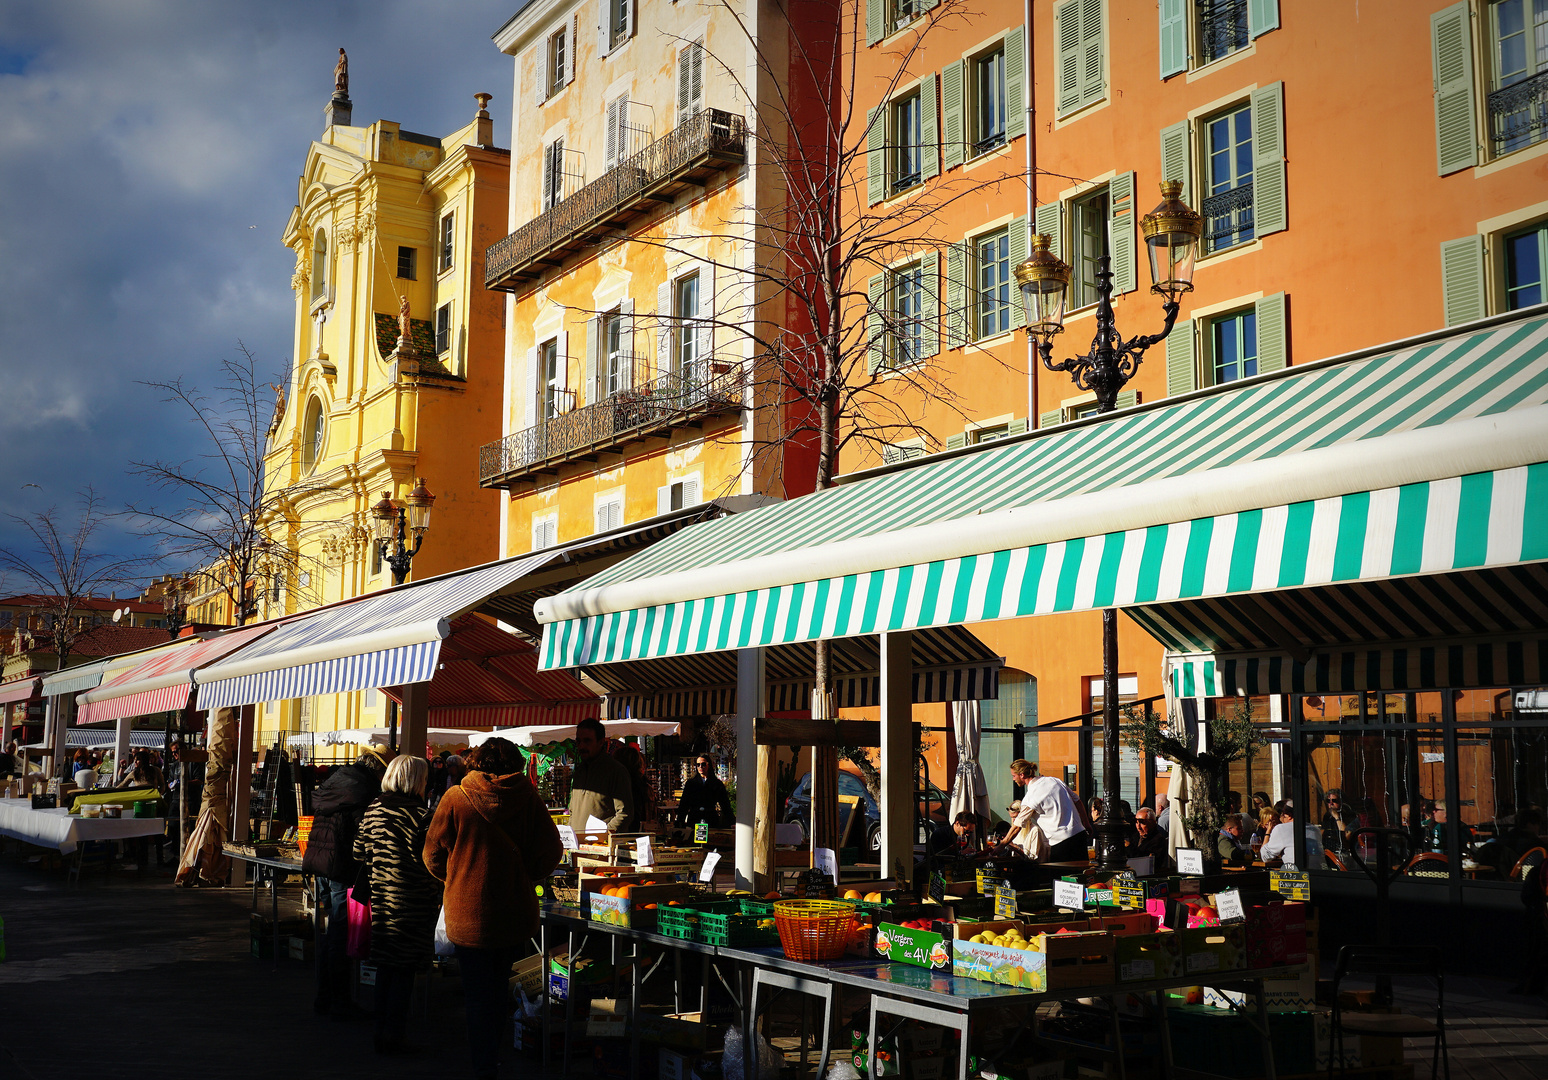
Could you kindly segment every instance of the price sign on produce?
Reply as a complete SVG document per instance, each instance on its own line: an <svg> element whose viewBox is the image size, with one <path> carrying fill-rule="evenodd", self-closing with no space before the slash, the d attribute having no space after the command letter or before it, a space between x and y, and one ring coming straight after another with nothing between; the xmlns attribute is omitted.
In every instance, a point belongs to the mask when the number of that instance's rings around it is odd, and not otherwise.
<svg viewBox="0 0 1548 1080"><path fill-rule="evenodd" d="M1245 920L1245 913L1242 899L1239 890L1233 889L1215 894L1216 906L1222 923L1239 922Z"/></svg>
<svg viewBox="0 0 1548 1080"><path fill-rule="evenodd" d="M944 903L946 892L946 885L944 875L939 872L931 872L929 879L929 896L938 903Z"/></svg>
<svg viewBox="0 0 1548 1080"><path fill-rule="evenodd" d="M637 867L653 866L653 856L650 836L640 836L635 841L636 856L635 860Z"/></svg>
<svg viewBox="0 0 1548 1080"><path fill-rule="evenodd" d="M1270 888L1293 901L1311 901L1311 887L1309 873L1303 871L1269 870Z"/></svg>
<svg viewBox="0 0 1548 1080"><path fill-rule="evenodd" d="M1144 910L1146 905L1146 897L1144 887L1138 883L1115 880L1113 884L1113 893L1114 899L1119 907L1126 910Z"/></svg>
<svg viewBox="0 0 1548 1080"><path fill-rule="evenodd" d="M1199 849L1178 848L1176 854L1179 873L1185 875L1202 875L1204 871L1203 852Z"/></svg>
<svg viewBox="0 0 1548 1080"><path fill-rule="evenodd" d="M708 842L709 834L709 824L706 822L699 822L694 825L693 839L695 843L703 844Z"/></svg>
<svg viewBox="0 0 1548 1080"><path fill-rule="evenodd" d="M997 919L1004 920L1015 919L1017 915L1017 902L1015 890L1007 883L998 883L993 886L993 894L995 914Z"/></svg>
<svg viewBox="0 0 1548 1080"><path fill-rule="evenodd" d="M564 850L573 851L578 850L578 845L575 833L572 827L565 825L557 826Z"/></svg>
<svg viewBox="0 0 1548 1080"><path fill-rule="evenodd" d="M1086 896L1085 887L1079 883L1057 880L1053 883L1053 899L1056 907L1080 910L1084 908Z"/></svg>
<svg viewBox="0 0 1548 1080"><path fill-rule="evenodd" d="M716 866L720 860L721 856L718 852L711 851L707 854L699 874L699 881L704 882L708 882L712 881Z"/></svg>

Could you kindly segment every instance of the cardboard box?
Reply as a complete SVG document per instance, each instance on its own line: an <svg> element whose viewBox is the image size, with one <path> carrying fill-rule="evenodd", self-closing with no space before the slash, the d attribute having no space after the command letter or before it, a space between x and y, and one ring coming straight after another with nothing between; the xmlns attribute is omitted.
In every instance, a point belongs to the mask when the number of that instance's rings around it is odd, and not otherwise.
<svg viewBox="0 0 1548 1080"><path fill-rule="evenodd" d="M1115 937L1107 932L1094 930L1067 934L1053 933L1038 934L1032 938L1034 949L1045 956L1046 968L1044 983L1038 990L1049 990L1098 985L1109 985L1116 982L1114 959Z"/></svg>
<svg viewBox="0 0 1548 1080"><path fill-rule="evenodd" d="M626 1037L628 1033L627 1020L628 1007L626 1002L610 998L598 998L591 1001L586 1030L587 1039L612 1038Z"/></svg>
<svg viewBox="0 0 1548 1080"><path fill-rule="evenodd" d="M1312 1012L1314 1027L1314 1070L1325 1071L1331 1066L1350 1069L1357 1069L1363 1067L1361 1039L1357 1035L1346 1034L1343 1039L1344 1054L1336 1060L1333 1052L1331 1010L1320 1006Z"/></svg>
<svg viewBox="0 0 1548 1080"><path fill-rule="evenodd" d="M1150 935L1157 931L1157 922L1154 916L1144 911L1133 911L1120 914L1108 913L1094 917L1089 922L1089 928L1093 930L1104 930L1117 936L1138 935Z"/></svg>
<svg viewBox="0 0 1548 1080"><path fill-rule="evenodd" d="M706 1022L700 1012L668 1013L642 1006L636 1013L635 1028L641 1040L686 1052L723 1049L725 1028L722 1024Z"/></svg>
<svg viewBox="0 0 1548 1080"><path fill-rule="evenodd" d="M313 956L313 941L309 938L293 936L288 939L288 954L290 959L297 960L311 960Z"/></svg>
<svg viewBox="0 0 1548 1080"><path fill-rule="evenodd" d="M658 1080L690 1080L697 1059L697 1055L662 1046L658 1056Z"/></svg>
<svg viewBox="0 0 1548 1080"><path fill-rule="evenodd" d="M1162 930L1154 933L1121 935L1115 938L1114 958L1117 981L1121 983L1180 977L1183 972L1183 966L1180 936L1173 932Z"/></svg>
<svg viewBox="0 0 1548 1080"><path fill-rule="evenodd" d="M583 894L583 908L587 910L590 920L608 925L636 929L653 930L656 925L656 905L665 904L671 900L688 900L692 894L685 886L678 884L634 885L629 897L607 896L598 891Z"/></svg>
<svg viewBox="0 0 1548 1080"><path fill-rule="evenodd" d="M1207 974L1223 971L1245 970L1247 965L1247 953L1244 928L1238 925L1230 926L1202 927L1174 931L1180 938L1184 975Z"/></svg>
<svg viewBox="0 0 1548 1080"><path fill-rule="evenodd" d="M935 923L935 929L929 931L905 927L883 921L877 925L874 940L875 955L887 960L933 970L952 970L952 947L946 935L947 923Z"/></svg>
<svg viewBox="0 0 1548 1080"><path fill-rule="evenodd" d="M539 955L534 955L517 962L513 967L509 982L514 998L514 990L518 987L530 998L535 998L542 989L545 967L544 958Z"/></svg>
<svg viewBox="0 0 1548 1080"><path fill-rule="evenodd" d="M1037 990L1046 988L1046 954L1030 947L1036 934L1028 930L1027 925L1018 919L993 922L953 924L955 937L951 944L952 972L955 976ZM1014 928L1027 936L1028 945L1026 949L970 941L971 937L986 933L999 934Z"/></svg>
<svg viewBox="0 0 1548 1080"><path fill-rule="evenodd" d="M1315 1008L1315 980L1307 969L1295 978L1263 981L1266 1012L1305 1012ZM1204 987L1204 1004L1225 1010L1233 1007L1256 1010L1257 995L1250 991L1221 990L1210 987Z"/></svg>

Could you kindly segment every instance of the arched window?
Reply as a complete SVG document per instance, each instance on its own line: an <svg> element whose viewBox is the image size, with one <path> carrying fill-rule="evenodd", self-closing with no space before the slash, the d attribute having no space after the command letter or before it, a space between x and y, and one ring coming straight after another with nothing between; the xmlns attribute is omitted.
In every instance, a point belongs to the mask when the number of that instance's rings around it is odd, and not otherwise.
<svg viewBox="0 0 1548 1080"><path fill-rule="evenodd" d="M319 227L315 234L312 264L312 296L314 300L324 297L327 291L327 241L325 231Z"/></svg>
<svg viewBox="0 0 1548 1080"><path fill-rule="evenodd" d="M322 457L326 431L322 405L319 399L315 396L309 399L302 429L302 462L304 471L311 474Z"/></svg>

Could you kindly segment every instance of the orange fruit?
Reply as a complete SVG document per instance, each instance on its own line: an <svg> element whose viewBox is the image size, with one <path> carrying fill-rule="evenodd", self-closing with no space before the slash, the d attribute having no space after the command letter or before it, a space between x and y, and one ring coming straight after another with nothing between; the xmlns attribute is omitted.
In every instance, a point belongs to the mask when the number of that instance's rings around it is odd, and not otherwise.
<svg viewBox="0 0 1548 1080"><path fill-rule="evenodd" d="M668 901L668 906L681 906L681 901L673 899Z"/></svg>
<svg viewBox="0 0 1548 1080"><path fill-rule="evenodd" d="M615 895L621 898L628 898L632 895L633 885L624 885L617 889Z"/></svg>
<svg viewBox="0 0 1548 1080"><path fill-rule="evenodd" d="M653 910L657 909L658 905L654 903L642 905L641 910Z"/></svg>
<svg viewBox="0 0 1548 1080"><path fill-rule="evenodd" d="M765 894L764 899L775 900L781 899L781 893L777 891L771 890Z"/></svg>
<svg viewBox="0 0 1548 1080"><path fill-rule="evenodd" d="M849 889L844 892L843 899L850 900L862 900L864 895L860 889Z"/></svg>

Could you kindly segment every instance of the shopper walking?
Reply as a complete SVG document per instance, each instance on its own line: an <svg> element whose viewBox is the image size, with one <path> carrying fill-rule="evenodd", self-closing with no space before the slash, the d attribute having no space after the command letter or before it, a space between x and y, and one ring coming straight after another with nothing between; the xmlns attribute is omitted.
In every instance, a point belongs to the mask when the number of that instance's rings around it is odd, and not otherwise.
<svg viewBox="0 0 1548 1080"><path fill-rule="evenodd" d="M346 1019L358 1012L350 1001L346 909L348 891L358 875L359 865L354 856L356 834L366 809L378 795L387 765L385 751L371 746L354 763L339 768L312 792L313 825L303 863L303 872L316 875L318 904L328 921L325 934L318 935L315 949L317 989L313 1011Z"/></svg>
<svg viewBox="0 0 1548 1080"><path fill-rule="evenodd" d="M578 760L571 776L572 791L569 806L569 824L577 832L586 831L592 818L601 821L610 832L631 832L637 819L632 780L627 769L606 751L606 730L598 719L588 717L577 725L575 741Z"/></svg>
<svg viewBox="0 0 1548 1080"><path fill-rule="evenodd" d="M705 754L698 754L695 765L696 773L686 781L677 811L677 825L690 826L706 822L712 829L732 824L733 816L728 791L724 783L715 775L713 759Z"/></svg>
<svg viewBox="0 0 1548 1080"><path fill-rule="evenodd" d="M448 789L433 817L424 848L424 862L432 874L445 883L444 901L446 933L455 950L462 976L467 1013L469 1051L475 1077L490 1078L497 1076L501 1037L510 1003L508 981L512 964L538 930L538 909L533 886L557 866L564 852L558 831L536 790L525 775L522 752L508 740L493 737L469 753L469 772L458 787Z"/></svg>
<svg viewBox="0 0 1548 1080"><path fill-rule="evenodd" d="M429 770L424 759L403 753L391 761L382 780L382 794L371 803L362 820L354 844L354 857L369 870L371 914L370 958L376 969L375 1050L380 1054L415 1052L405 1039L415 973L428 967L434 952L434 929L440 907L441 885L425 867L422 857L431 815L424 796Z"/></svg>

